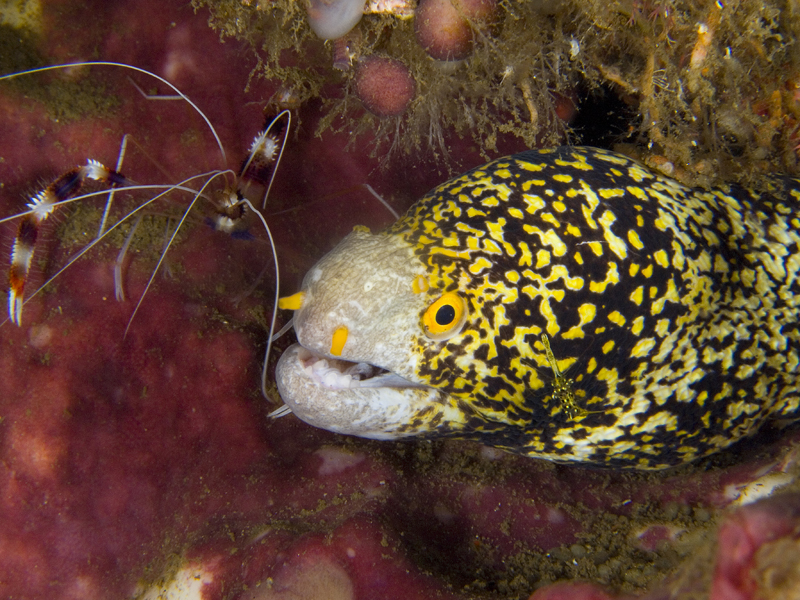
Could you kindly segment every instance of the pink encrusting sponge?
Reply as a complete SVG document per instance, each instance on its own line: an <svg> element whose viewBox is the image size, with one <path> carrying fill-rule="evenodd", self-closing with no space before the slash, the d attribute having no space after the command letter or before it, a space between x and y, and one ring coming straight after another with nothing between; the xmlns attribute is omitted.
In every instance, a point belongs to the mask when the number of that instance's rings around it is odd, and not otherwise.
<svg viewBox="0 0 800 600"><path fill-rule="evenodd" d="M415 31L418 42L432 58L439 60L462 60L471 54L474 44L475 29L480 30L490 27L495 20L497 7L497 0L420 0L415 15Z"/></svg>
<svg viewBox="0 0 800 600"><path fill-rule="evenodd" d="M358 62L355 75L356 94L367 110L379 117L391 117L403 115L416 94L416 83L408 67L402 61L384 56L373 55L362 59Z"/></svg>

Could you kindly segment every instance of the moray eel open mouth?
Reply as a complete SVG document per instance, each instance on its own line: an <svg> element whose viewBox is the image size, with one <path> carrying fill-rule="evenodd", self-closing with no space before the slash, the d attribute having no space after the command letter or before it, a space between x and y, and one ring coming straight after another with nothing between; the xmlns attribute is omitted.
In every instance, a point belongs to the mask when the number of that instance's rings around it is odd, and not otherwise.
<svg viewBox="0 0 800 600"><path fill-rule="evenodd" d="M333 390L357 388L385 388L426 387L411 382L382 368L366 363L358 363L332 358L317 354L298 344L292 347L296 351L288 356L294 356L302 369L314 384Z"/></svg>
<svg viewBox="0 0 800 600"><path fill-rule="evenodd" d="M336 432L374 439L390 439L419 435L410 428L405 432L398 431L398 423L413 423L424 404L436 402L442 394L438 390L406 379L385 369L363 362L356 363L319 354L295 343L283 353L276 368L276 379L279 392L287 405L297 417L310 424Z"/></svg>

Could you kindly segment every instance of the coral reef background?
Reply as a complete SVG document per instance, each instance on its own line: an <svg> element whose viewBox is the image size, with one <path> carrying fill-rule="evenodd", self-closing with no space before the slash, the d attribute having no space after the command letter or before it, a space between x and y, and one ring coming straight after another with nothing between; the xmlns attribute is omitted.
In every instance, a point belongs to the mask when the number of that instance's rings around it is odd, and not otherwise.
<svg viewBox="0 0 800 600"><path fill-rule="evenodd" d="M273 422L258 386L272 292L269 252L263 238L236 241L207 227L199 210L125 336L133 302L114 302L113 266L121 239L111 240L71 268L26 306L22 328L0 325L0 596L14 599L173 598L579 598L647 597L790 598L798 595L797 431L774 429L721 455L678 470L656 474L627 474L562 467L496 452L465 442L377 443L314 430L290 416ZM364 110L354 88L358 58L345 70L334 68L335 48L309 30L302 2L225 3L196 12L181 2L52 0L14 17L15 2L2 6L0 59L4 71L97 58L124 62L154 71L178 85L210 116L229 155L225 164L204 123L182 102L146 100L117 69L82 68L0 85L0 216L14 216L46 182L91 157L113 165L124 132L137 141L125 161L124 172L140 183L173 181L214 168L238 168L267 112L289 105L297 117L266 213L277 238L284 294L294 292L307 268L357 223L379 229L393 219L359 184L369 183L400 211L455 169L476 166L486 154L591 135L580 114L587 110L612 139L626 139L648 161L692 181L753 180L772 170L793 172L797 108L794 6L760 3L635 4L500 2L495 31L477 36L464 62L434 61L417 42L412 22L388 13L366 14L359 23L361 57L375 52L405 63L417 86L403 115L380 118ZM61 213L42 235L33 284L54 273L95 231L103 200ZM186 206L176 199L154 206L130 255L125 282L132 299L141 293L162 247L166 222ZM707 50L694 93L688 87L694 49ZM742 152L719 132L725 107ZM17 223L1 222L0 245L8 253ZM720 21L712 37L697 31L716 10ZM249 40L220 40L207 21ZM782 483L789 491L740 507ZM149 93L166 93L151 81L133 77ZM142 196L119 194L120 212ZM614 114L591 112L610 96ZM741 70L725 60L728 45Z"/></svg>

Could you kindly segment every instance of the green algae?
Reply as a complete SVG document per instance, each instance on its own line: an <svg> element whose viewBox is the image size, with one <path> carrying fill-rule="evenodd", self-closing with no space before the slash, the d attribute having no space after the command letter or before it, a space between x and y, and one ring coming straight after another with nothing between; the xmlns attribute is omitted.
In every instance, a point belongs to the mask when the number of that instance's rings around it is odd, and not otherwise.
<svg viewBox="0 0 800 600"><path fill-rule="evenodd" d="M120 106L120 99L110 92L108 87L99 76L77 78L59 73L52 73L33 77L17 77L6 80L0 83L9 92L18 96L18 105L29 107L32 111L44 107L53 121L65 123L86 118L100 118L113 116ZM0 25L0 74L22 73L29 70L46 66L46 62L37 49L37 37L25 30L18 30L5 25Z"/></svg>

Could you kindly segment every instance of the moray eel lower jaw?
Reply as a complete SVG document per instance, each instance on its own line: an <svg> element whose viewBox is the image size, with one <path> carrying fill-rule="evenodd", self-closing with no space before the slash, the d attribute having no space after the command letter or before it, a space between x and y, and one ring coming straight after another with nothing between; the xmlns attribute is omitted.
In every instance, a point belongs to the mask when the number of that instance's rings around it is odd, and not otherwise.
<svg viewBox="0 0 800 600"><path fill-rule="evenodd" d="M447 421L447 403L442 401L445 395L439 390L409 381L395 374L371 365L335 359L314 352L296 343L283 353L276 368L276 381L279 392L285 403L298 418L311 425L338 433L373 439L385 440L421 436L429 429L431 412L440 412L438 420ZM449 418L460 420L460 413L453 413Z"/></svg>

